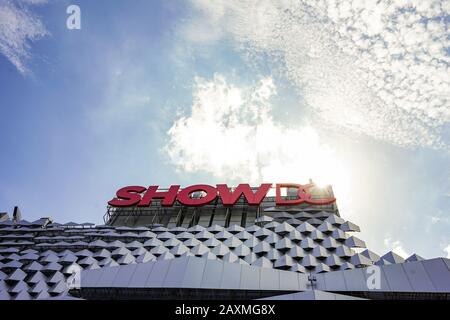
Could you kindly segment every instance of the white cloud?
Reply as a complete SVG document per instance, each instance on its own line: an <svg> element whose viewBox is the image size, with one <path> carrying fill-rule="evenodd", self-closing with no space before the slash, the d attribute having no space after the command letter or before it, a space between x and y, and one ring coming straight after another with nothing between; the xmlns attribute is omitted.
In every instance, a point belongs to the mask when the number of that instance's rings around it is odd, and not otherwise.
<svg viewBox="0 0 450 320"><path fill-rule="evenodd" d="M439 223L437 222L441 221L441 218L440 217L432 216L431 219L431 223L434 224Z"/></svg>
<svg viewBox="0 0 450 320"><path fill-rule="evenodd" d="M404 258L406 258L410 256L410 253L406 252L404 248L403 249L403 244L398 240L393 240L393 239L388 237L384 239L384 244L387 249L387 250L392 251L400 256Z"/></svg>
<svg viewBox="0 0 450 320"><path fill-rule="evenodd" d="M239 49L252 58L257 57L263 52L281 60L282 71L294 82L321 124L351 131L402 146L429 146L439 148L449 148L448 141L443 141L441 133L444 126L448 126L450 118L449 92L450 83L449 72L450 58L447 51L450 44L448 36L449 5L444 2L415 0L379 1L344 0L328 1L305 0L301 1L264 1L260 2L236 0L213 1L193 0L194 7L198 9L199 15L188 24L185 30L187 37L196 42L214 41L221 37L230 36L235 40ZM198 37L206 33L209 37Z"/></svg>
<svg viewBox="0 0 450 320"><path fill-rule="evenodd" d="M332 184L339 187L335 188L336 195L343 199L349 198L348 194L350 189L347 185L351 173L346 162L339 160L332 148L323 144L314 128L305 124L292 127L283 126L273 119L270 99L276 92L276 87L271 77L264 78L255 86L238 86L228 83L222 75L216 74L212 80L197 78L194 90L193 104L189 114L179 117L168 132L169 141L164 150L173 164L179 169L185 172L206 172L228 183L247 181L253 184L263 182L308 182L309 177L319 184Z"/></svg>
<svg viewBox="0 0 450 320"><path fill-rule="evenodd" d="M433 214L431 215L427 215L428 219L429 217L429 221L432 225L436 225L436 224L440 225L444 225L450 223L450 218L447 213L442 212L444 211L438 210Z"/></svg>
<svg viewBox="0 0 450 320"><path fill-rule="evenodd" d="M27 62L30 58L30 52L31 43L49 34L39 17L34 14L30 11L29 6L44 4L47 0L22 0L18 1L0 0L0 52L17 68L20 73L25 74L29 72Z"/></svg>
<svg viewBox="0 0 450 320"><path fill-rule="evenodd" d="M447 247L442 250L445 252L446 252L446 258L450 259L450 244L448 245L447 246Z"/></svg>

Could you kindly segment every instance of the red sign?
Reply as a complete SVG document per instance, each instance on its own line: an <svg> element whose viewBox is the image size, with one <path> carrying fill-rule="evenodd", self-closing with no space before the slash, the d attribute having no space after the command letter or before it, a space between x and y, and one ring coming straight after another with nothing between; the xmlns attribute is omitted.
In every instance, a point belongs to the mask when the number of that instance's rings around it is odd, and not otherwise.
<svg viewBox="0 0 450 320"><path fill-rule="evenodd" d="M173 185L166 191L158 191L158 186L151 186L147 188L142 186L129 186L119 189L116 194L116 197L107 203L114 207L129 207L133 206L144 207L150 206L153 199L160 199L162 206L173 206L176 200L181 204L187 206L201 206L212 202L220 197L224 206L231 206L235 204L242 195L249 205L259 205L264 199L272 185L273 184L262 184L255 190L251 188L249 184L239 184L233 191L225 184L217 184L216 187L209 185L202 184L194 185L181 189L179 185ZM318 199L313 199L309 190L315 184L308 184L304 185L282 183L284 184L276 184L276 204L285 206L290 205L297 205L302 203L306 203L316 205L324 205L334 203L336 198ZM281 188L297 189L296 199L287 199L282 197L281 192ZM190 197L194 192L201 192L202 197Z"/></svg>

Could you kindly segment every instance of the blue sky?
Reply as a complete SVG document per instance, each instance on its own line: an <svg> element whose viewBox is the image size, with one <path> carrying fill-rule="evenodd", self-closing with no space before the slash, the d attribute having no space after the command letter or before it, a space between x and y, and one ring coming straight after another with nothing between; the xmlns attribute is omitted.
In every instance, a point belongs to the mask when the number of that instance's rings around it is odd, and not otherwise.
<svg viewBox="0 0 450 320"><path fill-rule="evenodd" d="M11 211L14 205L20 205L25 219L34 220L42 216L52 216L58 221L90 221L101 224L107 202L119 187L126 185L217 183L305 182L309 178L333 184L342 216L360 225L362 230L360 236L372 250L381 254L393 248L402 255L416 253L427 258L450 255L450 130L448 30L449 6L442 2L387 1L360 7L359 2L337 1L333 5L320 2L299 1L294 3L231 1L90 1L0 0L0 151L0 211ZM81 8L81 30L68 30L66 9L72 3Z"/></svg>

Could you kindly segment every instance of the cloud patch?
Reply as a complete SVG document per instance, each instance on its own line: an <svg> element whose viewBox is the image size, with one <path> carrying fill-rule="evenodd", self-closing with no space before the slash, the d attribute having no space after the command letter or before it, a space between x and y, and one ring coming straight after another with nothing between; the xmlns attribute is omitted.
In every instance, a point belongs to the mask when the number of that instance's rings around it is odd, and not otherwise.
<svg viewBox="0 0 450 320"><path fill-rule="evenodd" d="M393 252L406 259L406 258L410 256L410 254L405 251L401 242L397 240L393 240L392 238L385 238L384 240L384 244L387 249Z"/></svg>
<svg viewBox="0 0 450 320"><path fill-rule="evenodd" d="M447 248L446 246L443 250L446 254L446 258L450 259L450 243L448 246L447 244Z"/></svg>
<svg viewBox="0 0 450 320"><path fill-rule="evenodd" d="M450 41L448 35L450 16L450 5L448 1L397 0L393 1L346 1L342 0L330 1L264 1L260 2L236 0L216 1L194 0L193 5L198 14L185 29L187 37L196 43L218 40L222 37L231 37L240 51L253 59L267 54L280 63L278 67L295 85L317 117L317 123L368 136L397 145L410 147L423 146L449 149L449 143L443 136L444 129L448 127L450 119L449 89ZM205 37L197 36L205 33L211 36Z"/></svg>
<svg viewBox="0 0 450 320"><path fill-rule="evenodd" d="M309 177L319 184L339 184L339 190L334 191L346 199L346 182L351 174L347 164L336 157L334 149L322 143L318 134L314 128L305 123L291 127L280 124L273 119L271 99L276 93L276 87L271 77L264 78L254 85L238 86L228 82L224 76L216 74L213 79L196 78L193 94L193 104L186 115L179 116L168 132L169 141L164 150L172 164L182 172L205 172L227 183L232 183L245 181L251 183L291 181L308 182Z"/></svg>
<svg viewBox="0 0 450 320"><path fill-rule="evenodd" d="M4 0L0 0L0 51L17 69L20 73L25 74L30 73L27 64L31 56L30 52L31 44L49 34L39 17L30 11L30 6L45 4L47 0L22 0L16 1Z"/></svg>

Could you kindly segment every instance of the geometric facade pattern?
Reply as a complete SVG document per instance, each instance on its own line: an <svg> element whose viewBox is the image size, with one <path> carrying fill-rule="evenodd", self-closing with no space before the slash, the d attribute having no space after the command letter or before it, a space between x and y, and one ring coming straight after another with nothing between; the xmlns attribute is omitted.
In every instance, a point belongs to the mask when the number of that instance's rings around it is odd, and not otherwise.
<svg viewBox="0 0 450 320"><path fill-rule="evenodd" d="M0 223L0 299L61 299L70 298L66 281L74 264L83 270L89 270L167 260L182 257L193 257L261 268L283 270L301 274L317 274L366 267L373 264L384 265L402 263L406 261L392 252L379 256L365 248L365 243L352 234L359 231L359 227L334 214L323 215L322 219L276 211L259 217L255 224L244 228L238 225L226 227L215 225L207 227L196 225L189 228L181 227L167 228L163 226L151 227L132 227L69 223L62 224L54 223L48 218L42 218L33 222L4 219ZM414 254L407 261L417 261L423 259Z"/></svg>
<svg viewBox="0 0 450 320"><path fill-rule="evenodd" d="M369 298L384 296L450 299L450 260L441 258L426 260L414 254L405 260L391 251L381 256L367 249L365 242L354 235L361 230L358 226L340 217L335 201L327 205L304 203L279 206L274 196L267 196L257 205L250 205L242 194L232 206L224 205L220 199L200 207L185 206L176 201L172 207L163 206L159 198L148 207L107 208L104 226L90 223L55 223L50 217L31 222L23 220L19 208L15 208L11 219L7 213L0 213L0 300L67 299L83 298L102 299L114 298L187 299L194 298L253 299L283 297L287 299L341 299L348 291L352 297ZM380 270L381 291L367 292L368 271L372 269ZM314 186L309 189L309 195L315 200L334 198L331 187L319 188ZM297 191L288 188L284 197L290 201L298 198ZM81 277L76 290L70 290L69 282L76 280L74 272ZM193 193L192 197L202 197L200 193Z"/></svg>

